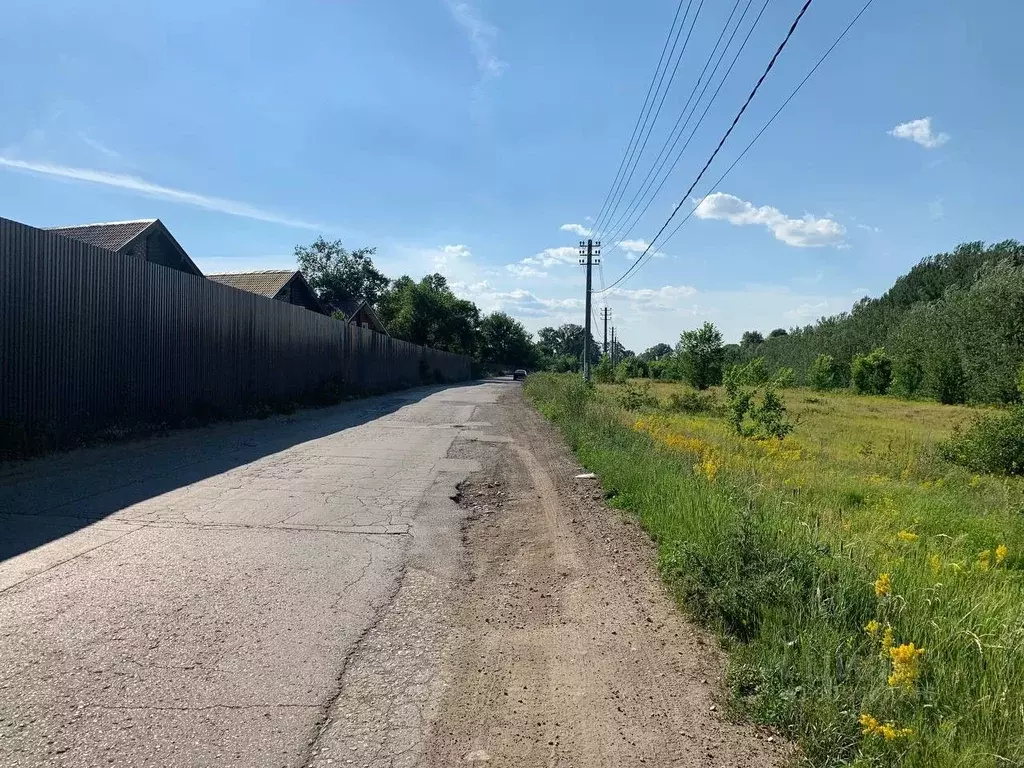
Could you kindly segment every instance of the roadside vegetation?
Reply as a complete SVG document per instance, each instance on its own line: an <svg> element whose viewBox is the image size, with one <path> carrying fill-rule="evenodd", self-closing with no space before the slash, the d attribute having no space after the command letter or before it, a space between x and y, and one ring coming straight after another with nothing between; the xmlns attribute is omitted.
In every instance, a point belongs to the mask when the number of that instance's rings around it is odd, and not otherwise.
<svg viewBox="0 0 1024 768"><path fill-rule="evenodd" d="M526 383L527 396L560 428L584 465L598 474L612 505L636 515L659 546L660 571L686 611L718 632L730 654L727 678L736 712L783 729L799 742L803 760L814 766L1004 766L1024 764L1024 482L1010 458L1024 443L1019 411L912 401L835 389L835 379L847 377L834 361L817 362L819 389L791 388L794 373L761 361L724 368L725 386L700 390L678 381L621 379L588 386L576 375L535 374ZM872 391L885 365L878 355L862 365L863 391Z"/></svg>

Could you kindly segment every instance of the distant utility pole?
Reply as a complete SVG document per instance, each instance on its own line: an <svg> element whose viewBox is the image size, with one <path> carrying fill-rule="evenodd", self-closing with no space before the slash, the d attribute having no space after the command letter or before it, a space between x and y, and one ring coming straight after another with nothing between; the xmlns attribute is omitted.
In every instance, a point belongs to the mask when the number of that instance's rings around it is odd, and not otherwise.
<svg viewBox="0 0 1024 768"><path fill-rule="evenodd" d="M608 332L608 321L611 315L611 311L609 307L605 306L602 310L603 328L603 355L607 356L609 351Z"/></svg>
<svg viewBox="0 0 1024 768"><path fill-rule="evenodd" d="M600 264L599 258L594 258L600 254L600 241L589 240L580 242L580 256L586 259L580 258L579 264L586 266L585 322L584 328L583 359L583 374L586 381L590 381L590 353L591 321L592 267L596 264Z"/></svg>

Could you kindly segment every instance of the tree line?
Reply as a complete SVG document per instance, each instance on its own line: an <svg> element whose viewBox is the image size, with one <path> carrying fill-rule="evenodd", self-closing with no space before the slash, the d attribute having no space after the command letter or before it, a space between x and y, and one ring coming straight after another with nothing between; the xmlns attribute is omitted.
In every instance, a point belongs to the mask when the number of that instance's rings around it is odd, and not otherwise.
<svg viewBox="0 0 1024 768"><path fill-rule="evenodd" d="M312 245L297 245L295 251L298 267L326 309L340 319L346 319L342 308L349 300L364 300L372 306L391 336L437 349L471 356L479 365L512 367L531 364L535 354L532 338L521 323L504 312L482 313L474 302L458 297L451 289L445 277L437 273L425 275L418 281L407 275L391 280L374 265L375 247L347 250L340 240L328 241L321 236Z"/></svg>
<svg viewBox="0 0 1024 768"><path fill-rule="evenodd" d="M768 374L789 371L795 382L821 389L848 387L866 393L933 398L946 403L1013 403L1021 397L1020 382L1024 360L1024 246L1012 239L988 246L981 242L964 243L952 251L924 258L879 298L862 298L850 310L803 327L773 330L766 336L755 330L745 332L739 344L723 344L721 335L711 323L683 334L678 345L658 344L639 355L651 377L687 380L699 389L721 383L723 372L731 366L758 360Z"/></svg>

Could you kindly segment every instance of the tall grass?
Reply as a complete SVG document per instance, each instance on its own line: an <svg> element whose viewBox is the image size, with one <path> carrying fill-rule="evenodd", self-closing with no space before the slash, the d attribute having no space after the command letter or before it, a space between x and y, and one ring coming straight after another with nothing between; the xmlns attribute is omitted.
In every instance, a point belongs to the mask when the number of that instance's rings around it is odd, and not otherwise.
<svg viewBox="0 0 1024 768"><path fill-rule="evenodd" d="M788 400L798 423L796 434L783 440L758 441L737 437L720 417L710 414L685 415L655 408L639 413L627 411L616 400L614 387L590 389L574 376L540 375L527 381L527 395L559 426L584 465L598 473L614 505L636 514L658 545L661 572L687 611L719 631L730 654L728 677L738 711L787 730L802 746L803 759L816 766L1024 766L1024 588L1018 555L1024 546L1024 483L1019 479L976 476L937 459L932 448L968 410L876 398L789 391Z"/></svg>

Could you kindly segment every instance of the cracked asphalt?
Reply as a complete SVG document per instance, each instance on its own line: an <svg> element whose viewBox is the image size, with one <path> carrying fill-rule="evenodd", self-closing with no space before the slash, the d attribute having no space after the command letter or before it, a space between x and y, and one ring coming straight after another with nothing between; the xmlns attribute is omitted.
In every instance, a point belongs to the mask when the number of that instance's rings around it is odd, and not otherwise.
<svg viewBox="0 0 1024 768"><path fill-rule="evenodd" d="M424 726L415 700L393 701L343 684L346 667L359 646L413 661L408 674L425 695L434 677L429 661L413 647L389 648L379 635L396 613L387 610L396 599L415 602L417 590L432 579L455 579L462 569L460 532L464 514L452 500L457 484L480 467L470 451L452 451L452 446L508 440L474 419L475 412L515 385L493 382L440 389L422 389L269 420L217 425L126 444L82 450L0 469L0 764L7 766L303 766L314 762L346 764L360 742L338 723L403 712L402 726L391 730L392 755L417 756ZM359 696L373 700L372 707L358 706ZM440 610L428 601L416 611Z"/></svg>

